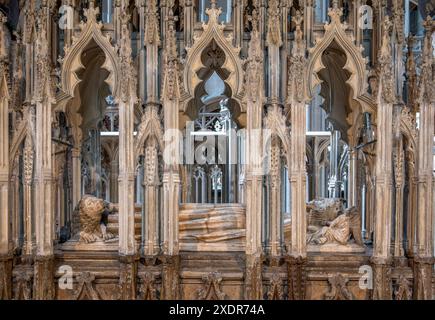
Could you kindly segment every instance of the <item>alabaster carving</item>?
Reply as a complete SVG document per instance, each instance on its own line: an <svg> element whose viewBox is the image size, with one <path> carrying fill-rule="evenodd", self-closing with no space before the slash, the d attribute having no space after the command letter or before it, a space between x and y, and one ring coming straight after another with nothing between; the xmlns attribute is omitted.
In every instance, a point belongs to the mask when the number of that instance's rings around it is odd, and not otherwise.
<svg viewBox="0 0 435 320"><path fill-rule="evenodd" d="M355 207L343 209L343 199L328 198L323 199L317 199L307 203L307 244L316 245L334 244L345 245L353 243L362 246L363 244L361 233L361 219L360 214ZM284 222L284 234L286 239L291 237L291 220L287 218Z"/></svg>
<svg viewBox="0 0 435 320"><path fill-rule="evenodd" d="M115 235L107 231L107 221L108 215L117 209L115 205L90 195L85 195L80 201L77 207L80 221L80 242L91 243L101 240L106 241L115 238Z"/></svg>
<svg viewBox="0 0 435 320"><path fill-rule="evenodd" d="M230 242L236 240L243 240L245 237L246 220L243 208L238 206L231 207L227 206L218 206L208 205L194 206L185 205L180 212L179 219L180 240L183 241L210 243L220 242L221 243Z"/></svg>

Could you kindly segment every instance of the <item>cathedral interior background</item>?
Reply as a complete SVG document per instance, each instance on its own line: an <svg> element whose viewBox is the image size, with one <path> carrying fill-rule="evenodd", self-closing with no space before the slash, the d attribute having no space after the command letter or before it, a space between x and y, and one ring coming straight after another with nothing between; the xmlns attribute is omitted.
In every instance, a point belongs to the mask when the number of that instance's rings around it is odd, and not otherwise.
<svg viewBox="0 0 435 320"><path fill-rule="evenodd" d="M30 1L0 0L0 299L431 299L435 298L434 247L435 180L434 1L394 0L135 0L34 0Z"/></svg>

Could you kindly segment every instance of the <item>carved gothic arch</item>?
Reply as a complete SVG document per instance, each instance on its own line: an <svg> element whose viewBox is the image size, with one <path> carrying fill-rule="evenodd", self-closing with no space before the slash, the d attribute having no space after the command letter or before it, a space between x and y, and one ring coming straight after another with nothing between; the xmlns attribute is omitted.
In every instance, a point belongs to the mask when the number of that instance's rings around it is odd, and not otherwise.
<svg viewBox="0 0 435 320"><path fill-rule="evenodd" d="M143 120L140 124L138 130L138 134L134 142L135 157L136 161L139 155L143 154L143 149L148 139L152 137L156 139L158 146L160 150L164 150L164 146L163 135L161 124L159 119L155 117L151 117Z"/></svg>
<svg viewBox="0 0 435 320"><path fill-rule="evenodd" d="M341 23L342 9L336 6L329 9L328 15L331 19L330 23L324 26L325 32L323 37L316 40L315 46L309 49L309 57L307 65L305 78L307 79L306 94L307 100L312 100L316 86L321 85L323 81L319 78L319 72L326 68L322 60L322 54L334 43L342 50L346 57L346 63L342 69L350 73L349 79L345 82L350 86L350 99L358 102L361 107L355 107L355 103L350 103L351 111L347 118L348 122L356 118L359 112L368 111L375 114L375 104L369 96L367 92L367 72L366 68L367 60L362 56L363 46L357 47L354 42L354 37L345 33L348 26L346 23ZM348 131L353 132L352 127Z"/></svg>
<svg viewBox="0 0 435 320"><path fill-rule="evenodd" d="M418 149L418 132L416 126L416 121L415 117L407 107L406 107L402 109L400 117L400 131L409 142L410 146L413 151L413 152L416 157L416 152Z"/></svg>
<svg viewBox="0 0 435 320"><path fill-rule="evenodd" d="M79 37L73 39L73 44L65 49L65 55L61 61L61 88L63 92L59 94L57 99L59 103L64 100L68 100L75 97L75 90L77 86L81 81L76 73L84 67L81 60L82 53L93 40L104 53L106 59L102 67L108 71L109 75L105 81L111 90L113 96L118 96L119 88L119 83L120 65L117 53L115 48L111 43L109 36L104 36L101 30L103 26L101 22L98 22L96 17L99 12L99 8L94 8L92 1L87 9L85 9L85 15L87 18L86 24L82 21L80 25L81 32Z"/></svg>
<svg viewBox="0 0 435 320"><path fill-rule="evenodd" d="M200 79L197 73L200 69L205 67L201 59L202 52L214 41L220 49L222 49L225 55L225 61L221 67L229 72L229 76L225 79L225 83L231 88L232 94L231 98L236 100L244 112L242 103L243 79L243 74L242 63L239 57L240 48L233 47L232 42L232 36L225 37L223 30L225 25L219 24L218 19L221 13L221 9L216 8L216 4L212 4L212 7L206 10L209 20L207 24L203 23L202 27L203 31L199 37L195 37L193 46L190 48L186 48L187 52L187 57L184 65L183 78L184 89L182 92L180 102L180 111L186 112L189 102L195 98L195 91L203 79Z"/></svg>
<svg viewBox="0 0 435 320"><path fill-rule="evenodd" d="M290 163L291 144L290 143L290 129L286 126L284 116L275 110L268 113L267 117L266 117L264 125L265 129L269 129L271 132L270 138L272 142L274 136L278 137L278 139L282 147L283 147L287 163Z"/></svg>

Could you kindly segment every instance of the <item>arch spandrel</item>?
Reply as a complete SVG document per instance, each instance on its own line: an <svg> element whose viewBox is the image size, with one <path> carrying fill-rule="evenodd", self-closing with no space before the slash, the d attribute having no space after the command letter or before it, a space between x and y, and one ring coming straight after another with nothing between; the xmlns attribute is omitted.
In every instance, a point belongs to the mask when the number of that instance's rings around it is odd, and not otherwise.
<svg viewBox="0 0 435 320"><path fill-rule="evenodd" d="M185 112L189 103L195 96L195 91L198 84L202 82L197 73L200 69L205 67L201 59L202 53L210 44L213 40L224 52L225 56L225 61L221 68L229 71L229 76L225 81L230 87L232 91L232 98L236 100L241 105L242 92L243 88L243 74L242 63L239 57L241 48L237 48L232 45L232 36L225 37L223 30L225 25L219 24L218 19L222 11L213 4L212 7L206 10L209 19L208 23L203 23L203 32L199 37L195 37L194 44L191 48L186 48L187 52L187 56L183 73L184 91L181 96L182 103L180 105L181 111Z"/></svg>
<svg viewBox="0 0 435 320"><path fill-rule="evenodd" d="M103 35L102 30L103 24L97 21L96 17L99 12L99 8L94 8L92 1L85 11L85 15L87 19L86 24L82 21L80 25L81 32L78 37L73 37L73 44L65 49L65 56L60 61L62 65L61 70L61 88L63 92L58 97L58 101L74 97L76 87L81 81L76 73L80 70L84 68L81 59L82 54L92 41L103 51L106 58L102 68L108 71L109 75L105 81L111 90L113 95L117 96L119 84L118 77L120 69L117 53L115 47L111 44L110 37Z"/></svg>
<svg viewBox="0 0 435 320"><path fill-rule="evenodd" d="M344 52L346 56L346 63L343 69L349 72L350 76L346 83L352 88L353 99L359 100L365 94L367 86L367 73L366 68L367 60L362 56L363 46L357 47L354 43L353 36L346 34L347 24L340 21L342 14L342 8L334 7L329 10L328 14L332 21L324 26L325 32L324 36L320 39L316 39L316 45L308 50L310 55L306 72L306 77L308 81L306 96L309 101L314 95L314 90L316 86L322 83L317 73L326 67L322 61L322 53L335 41Z"/></svg>

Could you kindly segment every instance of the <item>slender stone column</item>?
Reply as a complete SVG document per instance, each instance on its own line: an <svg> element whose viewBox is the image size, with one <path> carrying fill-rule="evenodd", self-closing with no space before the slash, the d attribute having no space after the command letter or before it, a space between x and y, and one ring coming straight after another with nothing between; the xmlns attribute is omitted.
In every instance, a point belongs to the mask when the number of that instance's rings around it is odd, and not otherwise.
<svg viewBox="0 0 435 320"><path fill-rule="evenodd" d="M72 188L73 208L77 207L76 206L79 202L81 198L81 148L79 145L78 147L74 147L72 150L72 169L73 179Z"/></svg>
<svg viewBox="0 0 435 320"><path fill-rule="evenodd" d="M305 161L306 153L306 106L304 92L304 80L305 54L305 44L303 40L303 34L301 29L302 19L301 13L298 11L294 19L296 24L295 39L293 46L289 70L288 93L287 103L291 111L291 121L292 125L290 141L291 149L289 160L289 175L291 187L291 210L292 216L291 235L291 243L287 244L291 256L305 258L306 256L306 165Z"/></svg>
<svg viewBox="0 0 435 320"><path fill-rule="evenodd" d="M159 251L158 235L158 231L157 227L158 223L158 196L159 186L158 163L158 147L157 142L154 137L149 137L145 147L144 174L144 194L145 216L145 240L144 255L154 255Z"/></svg>
<svg viewBox="0 0 435 320"><path fill-rule="evenodd" d="M133 65L131 43L131 34L129 30L129 16L124 10L120 16L121 30L119 41L119 57L121 72L120 78L123 83L119 87L119 96L115 97L119 107L119 176L118 180L119 204L119 259L121 268L120 277L121 299L135 299L136 293L137 271L137 255L135 235L134 188L135 180L134 135L134 107L138 103L137 90L137 76Z"/></svg>
<svg viewBox="0 0 435 320"><path fill-rule="evenodd" d="M289 158L289 174L291 194L291 242L286 244L287 250L289 254L286 259L288 268L289 299L304 299L305 295L306 263L306 167L305 159L306 157L306 119L305 82L304 77L306 61L305 56L305 43L303 40L303 33L301 29L302 19L301 13L297 10L294 20L296 24L295 36L288 74L287 104L291 111L291 133L290 140L291 150Z"/></svg>
<svg viewBox="0 0 435 320"><path fill-rule="evenodd" d="M341 183L339 175L339 157L338 159L339 154L339 150L340 132L337 130L332 130L331 135L331 139L330 162L330 177L328 183L328 196L331 198L340 198L340 187Z"/></svg>
<svg viewBox="0 0 435 320"><path fill-rule="evenodd" d="M246 258L245 297L248 299L260 299L262 296L262 279L261 275L262 261L262 219L263 185L262 155L264 150L262 148L263 139L262 134L262 115L263 105L265 101L264 86L264 70L263 59L264 61L263 49L261 45L261 34L258 30L259 25L257 11L254 11L252 18L253 29L251 34L246 65L245 83L247 84L244 102L246 106L247 114L246 143L246 188L245 192L246 200Z"/></svg>
<svg viewBox="0 0 435 320"><path fill-rule="evenodd" d="M8 202L9 192L9 102L9 93L7 81L8 69L8 60L6 44L6 25L7 19L0 11L0 289L0 300L12 298L12 258L10 250L10 244L11 238L9 225L10 221L9 216L9 206Z"/></svg>
<svg viewBox="0 0 435 320"><path fill-rule="evenodd" d="M31 134L29 134L26 139L23 156L24 168L24 191L23 200L24 230L24 234L23 255L27 256L31 256L33 253L34 246L32 234L32 189L33 168L34 158L34 152ZM30 107L32 110L33 108L31 105Z"/></svg>
<svg viewBox="0 0 435 320"><path fill-rule="evenodd" d="M146 2L146 11L145 34L146 58L147 56L146 67L146 81L147 103L157 104L158 100L158 84L159 64L158 49L160 45L159 23L158 18L158 14L156 0L151 0Z"/></svg>
<svg viewBox="0 0 435 320"><path fill-rule="evenodd" d="M394 79L392 61L390 31L391 23L387 15L383 25L383 33L382 46L380 50L379 60L380 68L380 78L377 102L378 102L378 117L376 153L377 156L375 169L376 175L376 193L375 195L376 209L374 237L374 245L372 261L374 269L374 284L373 299L391 299L391 288L390 269L391 257L390 252L391 230L392 198L392 154L393 132L392 122L393 120L393 104L395 99L394 90Z"/></svg>
<svg viewBox="0 0 435 320"><path fill-rule="evenodd" d="M119 188L119 251L120 255L135 255L136 249L134 226L134 182L135 178L134 155L134 106L137 102L135 75L133 69L131 53L130 34L128 27L128 22L129 18L125 14L121 17L122 23L122 31L120 41L120 59L123 63L121 67L123 68L122 81L126 82L121 91L121 96L118 100L119 110Z"/></svg>
<svg viewBox="0 0 435 320"><path fill-rule="evenodd" d="M350 163L349 170L349 183L348 190L349 188L348 201L348 207L353 207L358 205L358 190L357 186L358 180L358 168L357 164L358 162L357 155L357 151L353 147L349 152L349 158L350 156L349 163Z"/></svg>
<svg viewBox="0 0 435 320"><path fill-rule="evenodd" d="M111 163L110 180L110 202L114 203L118 203L118 196L119 192L118 187L118 181L119 161L116 159L112 159Z"/></svg>
<svg viewBox="0 0 435 320"><path fill-rule="evenodd" d="M168 12L167 27L167 32L163 57L164 70L162 92L162 98L164 117L164 150L163 159L164 163L163 176L163 210L162 214L163 222L163 254L160 258L163 264L162 277L162 299L176 299L179 295L179 244L178 240L179 226L178 214L179 208L180 181L179 166L182 162L182 158L180 158L180 144L182 141L182 137L178 129L179 123L179 102L180 98L179 83L179 63L177 51L175 24L172 8Z"/></svg>
<svg viewBox="0 0 435 320"><path fill-rule="evenodd" d="M305 0L304 3L304 15L303 13L305 23L304 24L304 28L303 32L305 36L305 41L308 46L311 46L313 33L314 17L314 13L313 0Z"/></svg>
<svg viewBox="0 0 435 320"><path fill-rule="evenodd" d="M278 256L281 252L281 170L280 157L281 151L279 142L276 136L275 138L272 138L271 161L271 170L269 179L270 185L270 195L269 199L270 215L270 254L273 256Z"/></svg>
<svg viewBox="0 0 435 320"><path fill-rule="evenodd" d="M192 0L185 0L184 3L184 45L187 49L188 48L192 47L193 43L193 36L195 21L194 10L195 2Z"/></svg>
<svg viewBox="0 0 435 320"><path fill-rule="evenodd" d="M418 158L418 200L417 223L417 246L415 262L414 281L414 298L428 300L432 299L432 274L434 261L433 256L433 220L434 210L433 169L433 142L435 127L434 121L435 117L435 101L433 69L434 63L432 43L432 35L435 26L429 14L424 24L426 31L423 47L423 61L421 69L420 82L420 124L418 144L419 155Z"/></svg>
<svg viewBox="0 0 435 320"><path fill-rule="evenodd" d="M145 0L136 0L136 7L138 8L139 18L139 33L140 37L139 44L139 68L138 77L139 97L143 105L146 101L146 79L145 75L146 63L145 38Z"/></svg>
<svg viewBox="0 0 435 320"><path fill-rule="evenodd" d="M266 41L268 48L268 71L269 75L268 80L268 94L270 103L278 103L280 95L280 54L279 50L283 43L282 40L280 20L281 22L280 11L278 0L269 0L268 15L268 21L267 36Z"/></svg>
<svg viewBox="0 0 435 320"><path fill-rule="evenodd" d="M400 137L395 152L393 156L394 163L395 185L395 214L394 249L394 254L395 262L399 263L404 256L403 235L403 212L404 182L404 162L403 141Z"/></svg>

